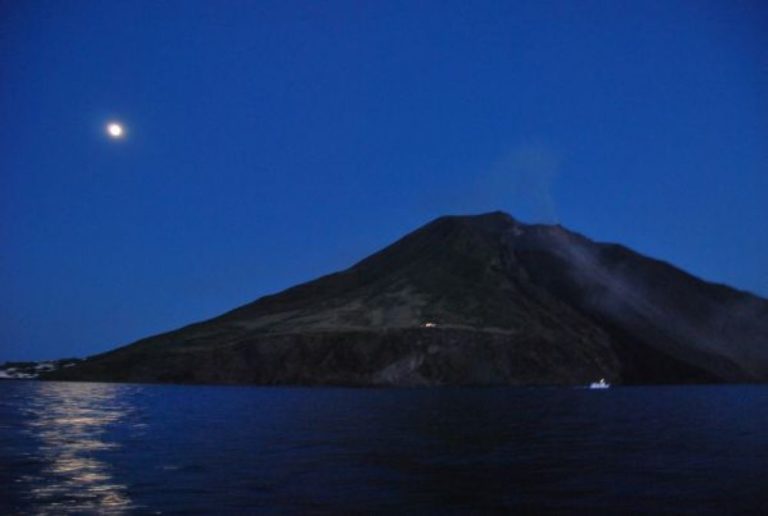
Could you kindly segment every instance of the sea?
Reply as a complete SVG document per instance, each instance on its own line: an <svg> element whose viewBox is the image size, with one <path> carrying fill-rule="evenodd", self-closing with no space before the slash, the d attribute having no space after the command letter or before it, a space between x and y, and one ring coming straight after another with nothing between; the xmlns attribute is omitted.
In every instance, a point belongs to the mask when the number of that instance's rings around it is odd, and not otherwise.
<svg viewBox="0 0 768 516"><path fill-rule="evenodd" d="M382 513L421 514L768 514L768 386L688 386L620 387L596 390L576 388L429 388L370 389L196 386L0 381L0 514L359 514Z"/></svg>

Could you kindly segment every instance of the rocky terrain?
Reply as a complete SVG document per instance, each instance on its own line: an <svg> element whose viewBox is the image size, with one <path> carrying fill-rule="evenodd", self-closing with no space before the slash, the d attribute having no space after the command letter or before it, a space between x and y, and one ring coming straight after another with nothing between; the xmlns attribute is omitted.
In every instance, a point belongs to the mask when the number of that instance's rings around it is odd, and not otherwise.
<svg viewBox="0 0 768 516"><path fill-rule="evenodd" d="M88 359L79 364L43 375L45 379L109 381L326 385L440 385L587 384L602 377L614 384L726 382L763 382L768 380L768 301L748 293L698 279L666 263L642 256L621 245L597 243L557 225L525 225L501 211L482 215L441 217L347 269L260 299L215 318L143 340Z"/></svg>

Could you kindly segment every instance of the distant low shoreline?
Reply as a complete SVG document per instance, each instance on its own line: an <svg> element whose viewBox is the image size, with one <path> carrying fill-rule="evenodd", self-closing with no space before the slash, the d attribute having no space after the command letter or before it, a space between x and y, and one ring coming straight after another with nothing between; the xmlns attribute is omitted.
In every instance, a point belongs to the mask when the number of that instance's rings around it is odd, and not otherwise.
<svg viewBox="0 0 768 516"><path fill-rule="evenodd" d="M76 365L83 360L78 358L67 358L63 359L40 361L34 361L6 362L0 366L0 379L26 379L38 379L41 375Z"/></svg>

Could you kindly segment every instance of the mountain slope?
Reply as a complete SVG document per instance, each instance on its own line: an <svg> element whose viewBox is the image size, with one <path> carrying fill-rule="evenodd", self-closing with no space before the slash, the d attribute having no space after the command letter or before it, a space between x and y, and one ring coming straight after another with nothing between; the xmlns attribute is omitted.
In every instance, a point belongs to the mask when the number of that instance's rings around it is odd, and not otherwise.
<svg viewBox="0 0 768 516"><path fill-rule="evenodd" d="M614 383L751 382L768 380L768 301L723 286L704 282L670 265L640 255L618 245L597 243L557 226L525 225L500 212L475 216L441 217L347 269L260 299L211 320L159 335L87 360L77 366L49 375L54 379L281 384L406 385L437 384L584 384L603 376Z"/></svg>

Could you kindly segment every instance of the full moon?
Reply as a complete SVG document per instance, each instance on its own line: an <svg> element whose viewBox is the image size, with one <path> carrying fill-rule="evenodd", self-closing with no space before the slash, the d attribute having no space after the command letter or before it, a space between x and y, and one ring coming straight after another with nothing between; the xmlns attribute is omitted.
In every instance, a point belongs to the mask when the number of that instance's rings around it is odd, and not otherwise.
<svg viewBox="0 0 768 516"><path fill-rule="evenodd" d="M106 129L109 136L114 139L120 139L124 134L124 129L122 125L118 123L114 122L107 123Z"/></svg>

